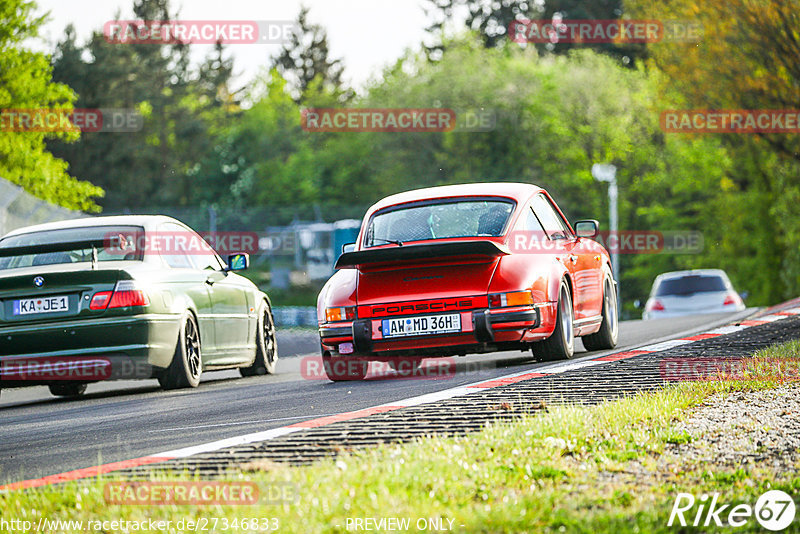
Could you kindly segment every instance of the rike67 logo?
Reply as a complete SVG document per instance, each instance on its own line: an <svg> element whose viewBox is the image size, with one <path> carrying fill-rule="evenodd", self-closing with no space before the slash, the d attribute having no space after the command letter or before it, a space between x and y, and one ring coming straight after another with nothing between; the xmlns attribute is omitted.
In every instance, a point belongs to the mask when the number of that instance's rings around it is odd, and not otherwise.
<svg viewBox="0 0 800 534"><path fill-rule="evenodd" d="M780 531L785 529L793 522L795 515L795 504L792 498L785 492L778 490L769 490L759 497L754 506L744 503L734 505L720 503L720 493L715 493L711 495L704 494L697 498L693 495L688 493L679 493L676 498L669 517L667 526L688 526L699 527L706 531L710 527L742 527L748 524L754 517L761 527L770 531Z"/></svg>

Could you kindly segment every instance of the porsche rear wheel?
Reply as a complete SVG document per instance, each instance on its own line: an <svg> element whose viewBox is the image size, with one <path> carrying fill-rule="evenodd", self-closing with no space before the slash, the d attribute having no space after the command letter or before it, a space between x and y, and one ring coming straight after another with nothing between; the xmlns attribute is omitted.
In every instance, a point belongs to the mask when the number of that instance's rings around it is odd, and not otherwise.
<svg viewBox="0 0 800 534"><path fill-rule="evenodd" d="M323 353L323 367L328 378L332 381L357 381L362 380L366 377L369 367L369 362L340 356L333 356L328 352Z"/></svg>
<svg viewBox="0 0 800 534"><path fill-rule="evenodd" d="M52 395L64 397L76 397L82 395L85 391L87 387L87 383L65 383L61 384L51 384L48 386Z"/></svg>
<svg viewBox="0 0 800 534"><path fill-rule="evenodd" d="M239 369L242 376L249 376L270 374L274 374L278 357L278 352L275 331L274 320L269 306L265 300L262 305L259 316L256 332L256 356L252 365L245 367Z"/></svg>
<svg viewBox="0 0 800 534"><path fill-rule="evenodd" d="M166 390L198 386L202 372L201 346L197 323L192 313L187 313L182 323L173 359L169 367L158 376L158 380L162 388Z"/></svg>
<svg viewBox="0 0 800 534"><path fill-rule="evenodd" d="M555 329L550 337L538 343L533 352L542 359L551 361L571 358L574 353L574 333L572 301L566 280L562 280L559 291L559 295L557 305L557 312Z"/></svg>
<svg viewBox="0 0 800 534"><path fill-rule="evenodd" d="M618 337L618 315L616 293L610 278L607 277L604 283L602 321L600 329L595 333L582 337L583 344L587 351L612 349L616 346Z"/></svg>

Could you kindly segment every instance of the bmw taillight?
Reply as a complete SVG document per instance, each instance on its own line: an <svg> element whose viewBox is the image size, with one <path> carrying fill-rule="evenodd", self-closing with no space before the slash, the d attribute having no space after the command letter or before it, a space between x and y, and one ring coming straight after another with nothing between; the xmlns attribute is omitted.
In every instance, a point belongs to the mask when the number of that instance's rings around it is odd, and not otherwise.
<svg viewBox="0 0 800 534"><path fill-rule="evenodd" d="M653 300L649 305L647 308L648 311L663 311L666 309L665 308L661 302L657 300Z"/></svg>
<svg viewBox="0 0 800 534"><path fill-rule="evenodd" d="M113 293L112 291L105 291L94 294L91 300L89 308L92 310L102 310L106 309Z"/></svg>
<svg viewBox="0 0 800 534"><path fill-rule="evenodd" d="M512 306L534 305L533 297L531 291L516 291L518 292L497 293L489 295L489 307L494 308Z"/></svg>
<svg viewBox="0 0 800 534"><path fill-rule="evenodd" d="M117 282L114 292L110 291L99 292L93 295L89 307L93 310L99 310L137 306L147 306L151 303L146 293L131 280Z"/></svg>

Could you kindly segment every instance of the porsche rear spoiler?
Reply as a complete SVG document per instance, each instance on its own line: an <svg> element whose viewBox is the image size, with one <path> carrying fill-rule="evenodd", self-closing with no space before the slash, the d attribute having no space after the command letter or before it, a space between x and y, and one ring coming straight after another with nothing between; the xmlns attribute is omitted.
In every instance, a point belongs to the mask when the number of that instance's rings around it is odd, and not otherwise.
<svg viewBox="0 0 800 534"><path fill-rule="evenodd" d="M356 268L360 266L376 264L437 259L444 259L462 256L491 258L511 254L510 249L505 245L487 240L476 240L472 241L460 241L415 245L395 246L343 253L338 259L335 265L335 269Z"/></svg>

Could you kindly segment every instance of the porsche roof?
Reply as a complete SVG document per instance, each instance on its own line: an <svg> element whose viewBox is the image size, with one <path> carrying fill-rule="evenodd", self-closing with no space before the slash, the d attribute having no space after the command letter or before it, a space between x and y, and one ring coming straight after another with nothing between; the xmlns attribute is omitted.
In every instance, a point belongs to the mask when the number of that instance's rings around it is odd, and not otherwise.
<svg viewBox="0 0 800 534"><path fill-rule="evenodd" d="M475 183L450 185L419 189L400 193L386 197L373 205L368 211L370 213L389 206L410 202L444 198L467 196L498 196L512 198L519 203L525 201L533 195L542 190L539 186L525 183L505 182L483 182Z"/></svg>

